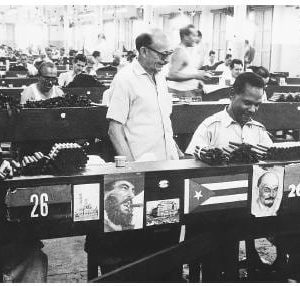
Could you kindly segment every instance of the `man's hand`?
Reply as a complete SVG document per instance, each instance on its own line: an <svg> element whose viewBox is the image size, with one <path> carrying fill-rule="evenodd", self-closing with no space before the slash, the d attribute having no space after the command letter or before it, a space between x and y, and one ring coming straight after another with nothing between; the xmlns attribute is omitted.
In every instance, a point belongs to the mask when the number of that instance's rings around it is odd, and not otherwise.
<svg viewBox="0 0 300 286"><path fill-rule="evenodd" d="M211 156L208 151L211 149L208 147L204 147L200 149L200 147L198 146L195 147L194 156L197 158L201 160L206 162L210 162L212 158L211 157Z"/></svg>
<svg viewBox="0 0 300 286"><path fill-rule="evenodd" d="M4 160L1 165L0 168L0 180L4 180L4 179L13 177L13 169L11 165L8 161Z"/></svg>
<svg viewBox="0 0 300 286"><path fill-rule="evenodd" d="M197 75L196 73L195 79L202 80L207 80L211 78L212 77L212 73L211 72L207 72L202 70L198 70Z"/></svg>

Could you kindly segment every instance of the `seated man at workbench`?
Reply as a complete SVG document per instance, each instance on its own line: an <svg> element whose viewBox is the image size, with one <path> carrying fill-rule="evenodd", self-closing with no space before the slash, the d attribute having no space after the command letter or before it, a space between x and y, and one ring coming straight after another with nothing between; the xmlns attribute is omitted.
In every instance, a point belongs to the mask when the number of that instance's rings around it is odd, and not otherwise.
<svg viewBox="0 0 300 286"><path fill-rule="evenodd" d="M21 94L21 99L20 104L24 104L28 101L36 101L43 100L55 97L62 96L64 92L60 88L55 85L57 82L57 68L53 63L49 62L45 62L40 65L38 70L38 74L39 78L37 83L34 83L27 87Z"/></svg>
<svg viewBox="0 0 300 286"><path fill-rule="evenodd" d="M34 65L29 63L28 59L28 55L26 54L21 54L20 58L16 66L11 68L10 67L10 71L23 71L21 70L27 71L28 75L31 76L36 76L38 72L38 71L34 66Z"/></svg>
<svg viewBox="0 0 300 286"><path fill-rule="evenodd" d="M64 87L66 87L74 80L75 76L83 72L85 68L87 63L87 59L85 55L81 54L77 54L73 61L73 70L63 73L60 74L58 78L58 82L59 86Z"/></svg>
<svg viewBox="0 0 300 286"><path fill-rule="evenodd" d="M264 126L260 123L252 119L257 111L262 100L264 85L263 79L259 76L249 71L238 76L233 85L233 91L230 104L223 110L214 114L203 121L196 130L186 151L187 154L194 155L206 162L210 162L209 150L213 148L224 148L230 152L235 147L228 142L236 142L237 144L246 143L253 145L259 144L267 147L273 144ZM224 235L222 238L221 249L219 248L210 255L203 264L203 282L219 281L223 279L228 281L236 279L238 275L237 267L239 243L235 238L230 237L226 239ZM210 224L221 223L219 217L211 215L208 219ZM199 230L196 229L187 229L187 236L191 236ZM229 268L233 261L236 263L234 269ZM225 253L223 262L221 260L222 253Z"/></svg>
<svg viewBox="0 0 300 286"><path fill-rule="evenodd" d="M27 101L37 101L49 99L51 98L63 96L63 91L59 87L55 85L57 82L57 68L53 63L49 62L45 62L40 65L38 70L39 78L37 83L32 84L25 89L21 94L21 99L20 103L25 105ZM16 142L14 143L20 148L19 152L20 156L29 154L38 150L42 152L49 152L51 147L53 143L47 142L41 143L43 142L29 141L20 143Z"/></svg>
<svg viewBox="0 0 300 286"><path fill-rule="evenodd" d="M229 67L229 69L224 72L223 73L220 79L219 85L220 84L221 85L232 86L234 83L236 79L243 71L243 64L241 60L237 59L233 59L230 64Z"/></svg>
<svg viewBox="0 0 300 286"><path fill-rule="evenodd" d="M2 189L0 193L0 225L1 229L0 240L0 281L7 282L20 282L27 283L32 282L41 283L45 283L47 279L47 270L48 264L47 255L41 251L42 244L39 240L34 238L28 226L17 224L19 225L12 225L6 222L6 213L5 215L6 208L4 203L6 191ZM12 167L8 161L4 160L0 167L0 181L12 175Z"/></svg>

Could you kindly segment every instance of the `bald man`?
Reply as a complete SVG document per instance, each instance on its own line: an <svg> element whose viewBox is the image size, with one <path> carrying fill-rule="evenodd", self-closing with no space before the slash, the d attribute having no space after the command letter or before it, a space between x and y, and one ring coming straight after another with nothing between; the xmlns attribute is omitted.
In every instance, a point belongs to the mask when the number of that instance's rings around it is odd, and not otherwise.
<svg viewBox="0 0 300 286"><path fill-rule="evenodd" d="M118 155L125 155L128 161L144 160L142 161L169 160L178 159L180 153L174 140L170 116L172 109L172 99L168 92L166 80L161 71L164 65L168 63L169 56L172 54L167 37L161 30L155 29L147 33L143 33L136 38L136 48L139 53L138 58L117 73L110 87L110 102L106 118L110 121L109 126L109 136Z"/></svg>
<svg viewBox="0 0 300 286"><path fill-rule="evenodd" d="M277 197L279 185L279 178L277 174L273 172L265 172L258 180L257 186L258 190L258 196L257 201L253 202L252 209L252 213L257 217L273 216L277 214L276 213L279 207L278 203L275 204Z"/></svg>
<svg viewBox="0 0 300 286"><path fill-rule="evenodd" d="M113 79L110 90L111 97L107 115L109 122L109 135L117 154L126 156L128 161L135 161L176 160L182 154L175 144L170 117L172 110L172 99L168 92L165 76L161 72L164 65L168 63L169 57L172 53L166 35L160 30L154 29L148 32L140 34L136 39L136 49L139 53L138 58L120 70ZM93 235L88 235L86 249L90 256L98 254L97 259L103 273L139 259L157 251L178 243L180 228L172 228L158 234L151 230L144 232L135 232L131 231L119 232L117 237L112 236L104 237ZM180 277L180 269L175 269L165 278L170 282L176 280ZM125 205L123 209L128 209ZM91 273L89 278L93 278Z"/></svg>
<svg viewBox="0 0 300 286"><path fill-rule="evenodd" d="M38 78L39 76L38 82L30 85L21 93L21 104L25 104L28 101L38 101L56 97L63 96L63 92L57 85L56 87L57 81L57 69L55 65L51 62L43 62L40 66L38 70Z"/></svg>

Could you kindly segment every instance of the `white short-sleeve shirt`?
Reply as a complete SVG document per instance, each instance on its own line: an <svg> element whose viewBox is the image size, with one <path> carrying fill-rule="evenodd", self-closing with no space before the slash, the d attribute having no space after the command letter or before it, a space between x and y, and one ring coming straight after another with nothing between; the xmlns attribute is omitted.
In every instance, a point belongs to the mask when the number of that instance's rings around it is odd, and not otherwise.
<svg viewBox="0 0 300 286"><path fill-rule="evenodd" d="M136 59L117 73L110 87L110 102L106 118L114 120L123 124L126 139L135 160L150 158L154 160L178 159L178 154L174 140L170 116L172 109L172 99L167 90L167 86L165 78L159 73L155 75L155 83L147 72L146 72Z"/></svg>
<svg viewBox="0 0 300 286"><path fill-rule="evenodd" d="M46 96L42 93L41 93L37 87L37 83L34 83L25 88L21 94L21 99L20 103L23 104L24 104L28 101L38 101L56 97L63 96L63 92L59 87L55 86L54 85L50 91L48 96Z"/></svg>
<svg viewBox="0 0 300 286"><path fill-rule="evenodd" d="M73 70L63 73L61 73L58 78L58 82L59 86L63 87L67 86L70 82L72 82L76 75Z"/></svg>
<svg viewBox="0 0 300 286"><path fill-rule="evenodd" d="M193 155L196 146L199 146L201 150L201 148L206 147L219 148L228 147L229 142L244 143L248 143L253 145L260 144L266 146L271 146L272 142L264 126L260 123L256 121L252 120L248 122L242 127L239 123L232 119L227 110L223 110L209 117L202 122L199 126L195 132L189 145L185 152L185 153Z"/></svg>

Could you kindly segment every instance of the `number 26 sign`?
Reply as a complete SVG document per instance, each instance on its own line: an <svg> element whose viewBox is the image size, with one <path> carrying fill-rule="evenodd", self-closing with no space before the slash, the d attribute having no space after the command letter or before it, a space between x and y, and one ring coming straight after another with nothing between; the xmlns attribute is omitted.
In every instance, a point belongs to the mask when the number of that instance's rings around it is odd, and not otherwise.
<svg viewBox="0 0 300 286"><path fill-rule="evenodd" d="M282 205L282 210L285 212L300 212L300 164L293 164L285 166L284 185L284 189Z"/></svg>

